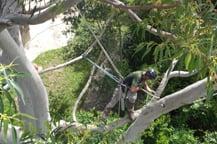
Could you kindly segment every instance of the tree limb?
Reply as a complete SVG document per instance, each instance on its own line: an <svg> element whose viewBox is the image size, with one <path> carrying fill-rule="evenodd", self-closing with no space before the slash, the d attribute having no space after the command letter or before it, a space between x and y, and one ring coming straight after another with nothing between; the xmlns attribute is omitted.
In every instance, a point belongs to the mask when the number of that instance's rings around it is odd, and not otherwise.
<svg viewBox="0 0 217 144"><path fill-rule="evenodd" d="M135 111L135 118L137 118L133 123L128 129L126 133L122 136L120 138L117 143L128 143L133 141L149 126L151 122L163 114L167 113L182 106L193 103L194 101L199 99L201 98L205 99L206 91L207 78L202 80L201 80L194 83L188 86L183 89L172 94L168 95L161 99L157 101L152 102L140 109ZM73 122L71 123L65 122L58 126L59 131L65 131L63 130L69 129L72 131L85 131L85 130L101 132L107 132L122 126L130 122L131 122L128 118L127 116L126 116L106 125L97 126L91 124L85 125L81 123L77 122ZM213 85L215 90L217 89L217 85Z"/></svg>
<svg viewBox="0 0 217 144"><path fill-rule="evenodd" d="M56 66L50 67L39 72L39 74L43 74L47 72L59 69L74 63L84 58L83 57L82 55L79 56L69 61L62 64L60 64ZM92 50L91 48L90 52Z"/></svg>
<svg viewBox="0 0 217 144"><path fill-rule="evenodd" d="M174 71L170 73L169 78L178 77L189 77L194 75L198 72L196 71L192 72L184 71Z"/></svg>
<svg viewBox="0 0 217 144"><path fill-rule="evenodd" d="M36 6L32 9L27 11L23 11L22 14L28 14L33 15L37 12L40 12L48 8L54 4L56 3L51 3L53 2L49 3L45 5L38 7Z"/></svg>
<svg viewBox="0 0 217 144"><path fill-rule="evenodd" d="M142 22L142 19L134 12L130 9L129 8L127 9L123 7L127 6L122 2L118 0L102 0L105 2L109 4L114 6L115 7L120 9L128 13L129 16L136 22ZM173 41L177 39L177 37L173 34L172 33L161 30L159 30L155 28L150 25L147 25L147 31L148 31L153 34L157 36L159 36L163 38L169 39Z"/></svg>
<svg viewBox="0 0 217 144"><path fill-rule="evenodd" d="M123 143L129 143L135 141L141 134L150 124L150 123L163 114L165 114L182 106L193 103L196 99L197 100L206 95L206 89L207 79L207 78L194 83L179 91L169 95L159 100L152 103L150 103L141 109L141 113L135 121L133 122L124 135L122 135L118 141L118 143L122 144ZM216 84L214 88L216 89Z"/></svg>
<svg viewBox="0 0 217 144"><path fill-rule="evenodd" d="M82 98L88 89L91 83L94 73L96 69L97 68L93 65L91 70L90 75L87 82L81 92L76 100L76 101L73 107L72 118L73 121L77 122L76 113L78 106L79 103ZM102 52L101 52L98 58L97 63L99 63L99 62L102 57Z"/></svg>
<svg viewBox="0 0 217 144"><path fill-rule="evenodd" d="M62 0L64 1L55 4L46 9L46 10L31 17L31 15L25 14L10 14L3 17L3 19L6 19L10 21L14 24L22 25L26 24L31 25L39 24L44 22L50 19L55 17L57 15L69 9L73 6L74 6L78 3L82 1L80 0Z"/></svg>
<svg viewBox="0 0 217 144"><path fill-rule="evenodd" d="M166 86L169 80L169 76L170 74L173 70L178 61L179 60L174 59L172 62L170 67L169 67L164 75L163 79L161 81L159 86L158 87L156 91L156 96L160 98L160 97Z"/></svg>
<svg viewBox="0 0 217 144"><path fill-rule="evenodd" d="M122 142L128 142L127 140L129 135L133 135L133 137L138 137L138 134L142 131L144 131L152 121L161 115L167 113L184 105L193 103L194 101L200 99L206 95L206 89L207 79L203 79L203 80L198 81L186 87L185 88L174 93L166 96L157 101L151 102L142 108L137 110L134 112L134 116L136 119L134 123L130 126L128 130L121 139L126 139L124 140L119 140ZM77 130L81 131L86 130L101 132L106 132L111 131L116 128L120 127L130 122L131 122L127 116L119 119L106 125L97 126L95 125L89 124L84 126L84 125L78 122L75 122L61 126L64 130L68 127L69 127L73 130ZM137 129L138 127L138 133L136 131L135 134L134 136L134 131L132 131L133 127ZM217 85L215 85L213 89L217 89ZM139 126L138 124L137 120L139 120ZM142 124L140 123L143 122Z"/></svg>

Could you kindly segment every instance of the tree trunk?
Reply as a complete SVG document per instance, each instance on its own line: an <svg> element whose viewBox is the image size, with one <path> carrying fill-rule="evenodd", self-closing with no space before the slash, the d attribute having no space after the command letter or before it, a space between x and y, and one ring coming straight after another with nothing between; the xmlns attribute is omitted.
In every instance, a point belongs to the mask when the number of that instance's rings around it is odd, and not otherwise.
<svg viewBox="0 0 217 144"><path fill-rule="evenodd" d="M0 33L0 47L8 57L9 62L11 62L14 60L15 67L16 71L24 73L25 75L24 77L20 77L16 80L19 86L22 90L24 94L25 104L19 99L19 109L21 113L25 113L30 115L36 118L36 120L28 119L26 117L25 122L26 128L30 128L30 126L36 127L37 131L40 132L46 132L46 127L45 122L49 120L50 118L48 106L48 98L46 90L39 75L31 63L27 58L22 48L20 48L11 36L7 30L5 30Z"/></svg>

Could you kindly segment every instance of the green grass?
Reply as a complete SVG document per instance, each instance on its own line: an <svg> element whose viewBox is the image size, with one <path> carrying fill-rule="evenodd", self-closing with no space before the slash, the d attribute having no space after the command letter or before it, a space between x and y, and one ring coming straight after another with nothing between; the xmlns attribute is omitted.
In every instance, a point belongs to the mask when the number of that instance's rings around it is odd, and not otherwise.
<svg viewBox="0 0 217 144"><path fill-rule="evenodd" d="M49 95L50 111L52 117L55 121L58 120L63 119L70 120L71 118L72 107L76 98L79 94L85 83L88 77L90 69L90 66L87 62L82 60L78 62L64 68L49 72L41 75L44 83L47 89ZM59 49L55 50L49 51L39 56L35 61L36 64L40 65L44 68L46 68L57 65L63 63L64 63L63 54L63 49Z"/></svg>

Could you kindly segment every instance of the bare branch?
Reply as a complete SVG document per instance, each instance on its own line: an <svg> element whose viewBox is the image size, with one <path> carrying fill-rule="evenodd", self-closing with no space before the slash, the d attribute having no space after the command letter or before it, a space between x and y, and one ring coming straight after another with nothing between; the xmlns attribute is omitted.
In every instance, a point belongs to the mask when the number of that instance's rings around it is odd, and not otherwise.
<svg viewBox="0 0 217 144"><path fill-rule="evenodd" d="M79 95L73 107L73 110L72 115L73 121L77 122L76 116L76 112L78 107L78 105L80 101L81 100L88 89L92 81L93 76L96 69L95 65L94 67L93 65L90 73L90 75L87 82ZM102 52L101 52L98 58L97 63L99 63L99 62L102 57Z"/></svg>
<svg viewBox="0 0 217 144"><path fill-rule="evenodd" d="M144 107L140 109L135 111L135 118L137 118L133 123L128 129L126 133L122 136L120 138L118 142L119 143L126 143L134 141L150 124L151 122L163 114L167 113L182 106L193 103L195 100L204 99L205 99L207 79L203 79L190 85L179 91L172 94L168 95L161 99L157 101L150 103ZM83 123L75 122L69 123L64 121L58 128L61 131L65 131L63 130L69 129L72 131L83 131L85 130L101 132L107 132L117 128L123 126L128 123L131 122L128 118L128 116L125 117L117 120L113 122L106 125L97 126L95 125L90 124L86 125L82 124ZM213 85L215 90L217 89L217 85Z"/></svg>
<svg viewBox="0 0 217 144"><path fill-rule="evenodd" d="M145 127L146 129L152 121L157 118L161 115L169 112L182 106L193 103L195 100L204 99L205 99L206 91L206 87L207 79L203 79L190 85L179 91L172 94L168 95L161 99L157 101L152 102L140 109L135 111L134 116L136 118L135 122L131 125L125 134L119 139L119 143L126 143L131 141L132 142L140 133L144 131ZM75 130L82 131L87 130L101 132L107 132L122 126L132 121L126 116L108 124L99 126L88 124L89 125L84 125L78 122L74 122L70 124L65 124L61 126L60 125L61 129L67 129L69 128L74 131ZM215 85L213 89L217 89L217 85Z"/></svg>
<svg viewBox="0 0 217 144"><path fill-rule="evenodd" d="M173 70L178 61L179 60L176 60L174 59L171 64L171 65L168 69L164 75L163 80L162 78L161 82L156 91L156 96L159 97L160 97L166 86L169 80L169 75Z"/></svg>
<svg viewBox="0 0 217 144"><path fill-rule="evenodd" d="M41 74L51 71L59 69L74 63L82 59L83 59L83 55L81 55L65 63L57 65L58 66L51 67L43 70L38 73ZM91 48L90 52L92 50Z"/></svg>
<svg viewBox="0 0 217 144"><path fill-rule="evenodd" d="M198 72L196 71L192 72L182 71L174 71L170 73L169 78L178 77L189 77L194 75Z"/></svg>
<svg viewBox="0 0 217 144"><path fill-rule="evenodd" d="M55 3L50 3L48 4L43 6L37 7L36 5L33 9L26 11L22 12L22 14L29 14L34 15L35 13L40 11L40 12L48 8Z"/></svg>

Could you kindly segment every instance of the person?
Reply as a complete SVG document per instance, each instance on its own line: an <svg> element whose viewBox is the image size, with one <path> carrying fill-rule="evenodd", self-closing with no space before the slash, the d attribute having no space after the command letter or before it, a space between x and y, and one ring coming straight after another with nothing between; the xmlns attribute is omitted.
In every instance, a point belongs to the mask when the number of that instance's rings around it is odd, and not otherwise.
<svg viewBox="0 0 217 144"><path fill-rule="evenodd" d="M120 85L116 88L114 92L111 100L106 106L103 112L102 118L105 119L109 114L111 110L119 100L124 100L128 113L129 118L132 120L134 120L133 115L134 111L134 107L137 97L137 92L142 89L142 87L149 92L153 94L155 94L155 91L150 88L149 87L146 82L148 81L146 80L152 80L156 78L157 76L157 74L154 69L150 69L145 72L143 71L137 71L133 72L126 76Z"/></svg>

